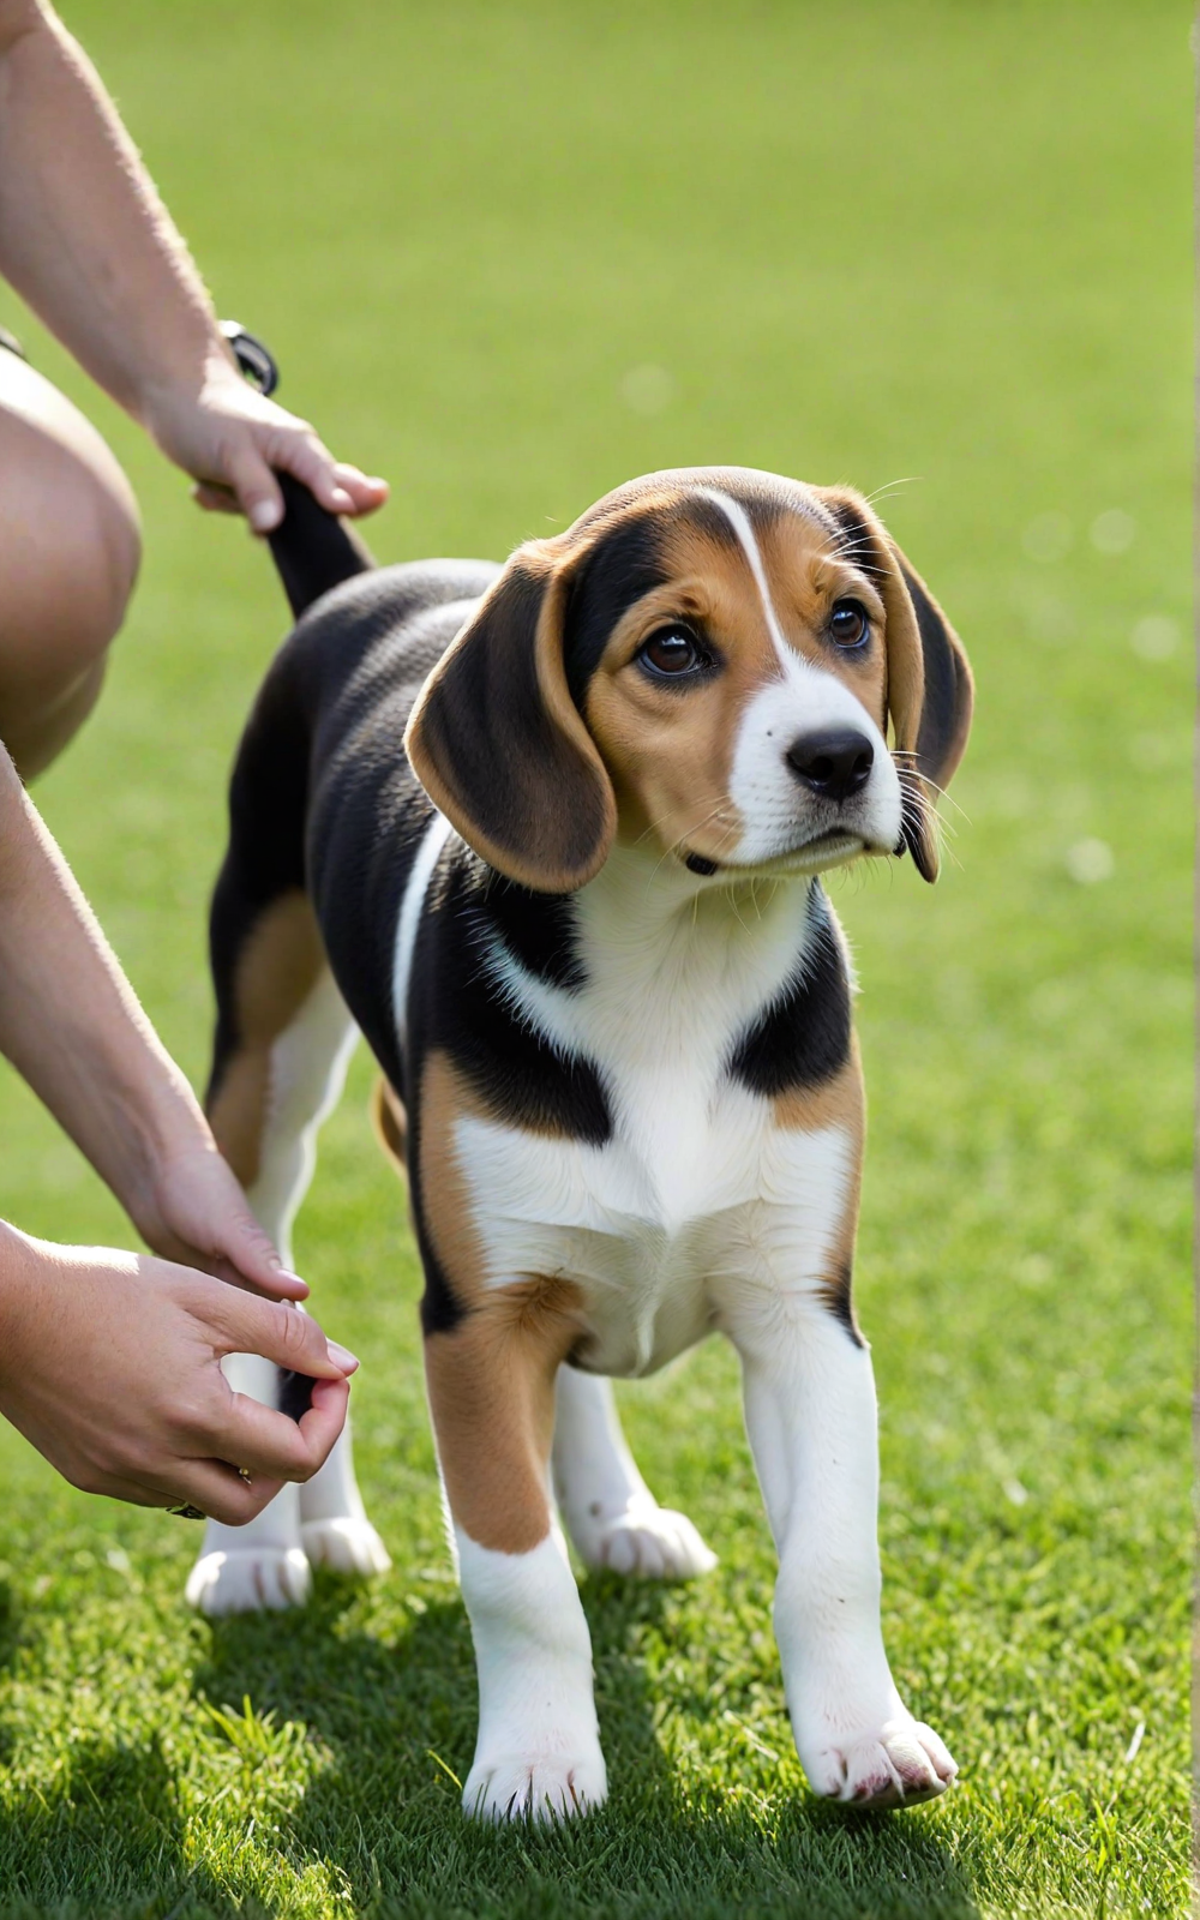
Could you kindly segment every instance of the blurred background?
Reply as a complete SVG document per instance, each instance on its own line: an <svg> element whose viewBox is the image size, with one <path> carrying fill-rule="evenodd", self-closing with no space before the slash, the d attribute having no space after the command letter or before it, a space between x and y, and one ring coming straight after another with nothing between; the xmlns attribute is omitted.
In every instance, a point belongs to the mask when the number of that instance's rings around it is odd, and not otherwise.
<svg viewBox="0 0 1200 1920"><path fill-rule="evenodd" d="M920 1706L961 1752L968 1787L922 1828L943 1835L918 1911L934 1912L936 1873L962 1876L953 1910L1047 1911L1091 1885L1181 1901L1189 1005L1186 881L1190 852L1188 609L1190 12L1179 0L684 4L339 0L70 0L63 11L104 75L217 301L274 348L286 404L311 417L337 454L391 479L392 503L365 529L379 559L486 554L564 526L610 486L661 465L740 463L865 490L961 631L978 675L976 734L946 810L948 857L936 892L910 869L830 880L862 977L861 1022L872 1122L857 1291L882 1390L888 1632ZM97 715L36 795L166 1041L198 1082L207 1065L206 900L222 849L225 781L244 713L287 621L268 555L237 523L196 513L178 476L0 288L0 317L112 440L146 516L145 570ZM323 1322L367 1359L356 1393L367 1497L400 1569L375 1596L339 1601L338 1620L399 1655L370 1685L403 1694L407 1597L423 1566L445 1604L446 1693L381 1728L368 1791L352 1731L240 1640L196 1686L278 1705L325 1740L347 1801L380 1822L372 1872L395 1872L395 1806L453 1790L423 1755L469 1760L471 1680L442 1552L415 1337L417 1278L396 1184L377 1160L361 1108L371 1072L359 1059L296 1241ZM655 1721L656 1791L754 1806L763 1833L798 1790L766 1622L771 1556L743 1441L733 1363L715 1348L624 1397L650 1479L708 1529L726 1565L707 1595L592 1617L606 1683L620 1700L696 1612L697 1666ZM161 1611L143 1622L150 1673L185 1626L176 1602L191 1544L172 1523L73 1496L12 1435L0 1434L0 1559L28 1606L95 1620L96 1660L129 1627L129 1566ZM0 1075L0 1215L51 1237L133 1244L117 1208L12 1074ZM78 1699L81 1653L67 1648L27 1688L14 1667L10 1788L27 1822L75 1728L108 1752ZM366 1869L292 1832L278 1887L251 1852L230 1885L287 1903L336 1856L358 1902ZM182 1796L177 1862L222 1858L218 1813ZM162 1729L152 1691L129 1709L135 1750ZM752 1671L719 1677L719 1642L743 1654L754 1621ZM69 1866L46 1866L45 1898L74 1890ZM136 1849L113 1887L151 1884Z"/></svg>

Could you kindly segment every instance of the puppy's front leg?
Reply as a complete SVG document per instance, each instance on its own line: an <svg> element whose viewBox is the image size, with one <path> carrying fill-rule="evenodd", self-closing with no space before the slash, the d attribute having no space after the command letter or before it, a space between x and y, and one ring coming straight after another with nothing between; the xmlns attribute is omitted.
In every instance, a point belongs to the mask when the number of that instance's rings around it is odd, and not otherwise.
<svg viewBox="0 0 1200 1920"><path fill-rule="evenodd" d="M562 1537L552 1519L548 1463L553 1430L555 1374L577 1330L560 1282L523 1281L492 1292L449 1330L426 1337L427 1380L444 1485L453 1523L463 1595L472 1626L479 1680L480 1716L476 1754L464 1791L464 1811L492 1821L525 1816L541 1821L567 1817L603 1803L608 1789L594 1706L590 1636Z"/></svg>
<svg viewBox="0 0 1200 1920"><path fill-rule="evenodd" d="M774 1616L789 1708L800 1758L816 1793L878 1808L940 1794L955 1776L955 1763L937 1734L908 1714L893 1682L882 1642L877 1517L878 1479L876 1401L869 1351L818 1289L780 1292L763 1285L746 1290L731 1315L730 1330L742 1356L747 1427L780 1559Z"/></svg>

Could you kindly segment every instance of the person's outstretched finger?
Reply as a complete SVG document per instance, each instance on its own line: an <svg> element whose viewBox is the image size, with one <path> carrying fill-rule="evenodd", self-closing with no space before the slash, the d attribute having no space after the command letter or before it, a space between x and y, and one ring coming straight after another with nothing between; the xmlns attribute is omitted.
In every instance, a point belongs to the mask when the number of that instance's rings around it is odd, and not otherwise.
<svg viewBox="0 0 1200 1920"><path fill-rule="evenodd" d="M164 1259L208 1274L238 1288L294 1303L308 1297L308 1284L285 1267L274 1244L255 1217L234 1175L215 1150L172 1163L164 1172L152 1206L144 1210L137 1223L148 1243Z"/></svg>
<svg viewBox="0 0 1200 1920"><path fill-rule="evenodd" d="M197 480L191 496L205 510L230 514L245 514L256 532L270 532L280 523L281 512L272 520L267 513L274 510L275 496L262 487L262 470L283 470L301 481L327 511L353 518L371 513L383 505L389 494L388 482L377 476L369 476L350 464L336 461L317 435L301 422L296 427L255 424L246 429L250 444L261 458L261 467L254 467L242 452L235 463L244 476L244 486L224 485L208 480Z"/></svg>
<svg viewBox="0 0 1200 1920"><path fill-rule="evenodd" d="M267 1260L252 1270L244 1252L235 1258L214 1255L209 1264L213 1276L234 1287L297 1305L309 1298L311 1288L303 1278L283 1267L276 1255L274 1264Z"/></svg>
<svg viewBox="0 0 1200 1920"><path fill-rule="evenodd" d="M387 499L388 485L382 479L370 478L346 463L337 462L321 440L309 427L301 426L295 431L278 433L272 441L268 454L274 466L287 472L308 488L320 505L330 512L352 517L373 511Z"/></svg>
<svg viewBox="0 0 1200 1920"><path fill-rule="evenodd" d="M274 430L269 439L269 456L273 465L301 482L327 511L340 515L355 513L354 497L340 482L333 456L310 427L301 425L293 430Z"/></svg>
<svg viewBox="0 0 1200 1920"><path fill-rule="evenodd" d="M334 471L337 483L353 502L353 514L360 516L374 512L386 502L390 491L387 481L378 476L368 476L359 469L344 462L336 462Z"/></svg>

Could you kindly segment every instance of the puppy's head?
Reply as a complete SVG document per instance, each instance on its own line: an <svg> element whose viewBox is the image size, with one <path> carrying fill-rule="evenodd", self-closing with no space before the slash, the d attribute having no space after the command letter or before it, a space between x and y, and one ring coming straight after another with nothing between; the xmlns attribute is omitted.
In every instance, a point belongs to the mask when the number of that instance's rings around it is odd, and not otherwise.
<svg viewBox="0 0 1200 1920"><path fill-rule="evenodd" d="M462 836L498 871L538 891L569 892L595 876L618 834L705 876L818 872L864 854L910 851L926 880L938 874L935 794L962 758L970 723L973 684L963 649L937 605L861 497L741 469L666 471L629 484L603 499L563 535L521 547L427 681L409 723L405 742L419 779Z"/></svg>

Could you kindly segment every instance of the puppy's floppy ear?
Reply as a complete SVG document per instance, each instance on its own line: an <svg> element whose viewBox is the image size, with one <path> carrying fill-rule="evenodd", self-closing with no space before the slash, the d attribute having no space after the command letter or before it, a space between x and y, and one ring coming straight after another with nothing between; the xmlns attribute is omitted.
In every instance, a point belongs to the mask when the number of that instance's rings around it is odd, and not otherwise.
<svg viewBox="0 0 1200 1920"><path fill-rule="evenodd" d="M606 859L616 827L616 797L597 750L569 693L563 661L563 623L568 571L565 555L549 540L519 548L425 683L408 723L404 743L417 776L437 806L481 857L505 876L542 893L570 892L590 880Z"/></svg>
<svg viewBox="0 0 1200 1920"><path fill-rule="evenodd" d="M932 883L939 871L936 795L949 781L965 752L973 708L973 678L963 646L930 592L862 497L849 490L818 490L843 530L839 551L869 570L886 605L887 698L903 800L900 852L907 846L921 875Z"/></svg>

